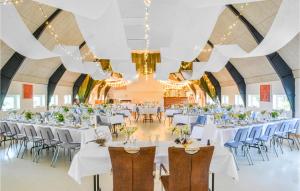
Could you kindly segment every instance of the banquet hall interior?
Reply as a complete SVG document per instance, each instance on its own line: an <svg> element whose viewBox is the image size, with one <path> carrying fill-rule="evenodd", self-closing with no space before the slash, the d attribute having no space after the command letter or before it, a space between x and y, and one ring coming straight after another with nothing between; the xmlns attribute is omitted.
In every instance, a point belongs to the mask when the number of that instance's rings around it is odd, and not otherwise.
<svg viewBox="0 0 300 191"><path fill-rule="evenodd" d="M54 191L162 191L300 191L300 0L72 0L0 0L1 75L0 116L0 191Z"/></svg>

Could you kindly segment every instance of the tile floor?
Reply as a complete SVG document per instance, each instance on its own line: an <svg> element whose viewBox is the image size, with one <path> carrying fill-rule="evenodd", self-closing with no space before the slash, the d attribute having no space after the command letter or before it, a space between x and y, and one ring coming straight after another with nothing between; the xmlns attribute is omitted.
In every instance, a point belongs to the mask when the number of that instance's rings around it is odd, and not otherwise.
<svg viewBox="0 0 300 191"><path fill-rule="evenodd" d="M93 191L92 177L86 177L83 181L81 185L76 183L73 179L68 176L67 172L70 164L67 159L60 159L57 164L56 168L50 167L50 157L46 152L38 164L31 162L31 154L26 154L24 159L17 159L15 150L8 151L2 146L0 149L0 191L18 191L16 190L28 191ZM239 158L240 169L239 174L240 178L237 182L226 176L220 175L216 175L215 191L300 191L300 151L290 151L288 147L285 147L284 154L277 158L272 154L271 161L263 162L255 152L253 153L255 162L255 166L249 166L245 159ZM146 124L138 123L139 130L134 134L138 139L145 140L149 140L149 135L153 138L158 134L160 140L164 140L171 139L168 126L161 123L156 122L151 124ZM103 191L112 191L112 174L100 175L100 184ZM155 182L155 190L162 190L161 185L157 176Z"/></svg>

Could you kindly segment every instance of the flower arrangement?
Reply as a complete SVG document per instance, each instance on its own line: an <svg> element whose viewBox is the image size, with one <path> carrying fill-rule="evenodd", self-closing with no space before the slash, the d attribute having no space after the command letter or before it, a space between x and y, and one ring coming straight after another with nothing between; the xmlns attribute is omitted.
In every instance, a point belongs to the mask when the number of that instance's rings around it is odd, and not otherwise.
<svg viewBox="0 0 300 191"><path fill-rule="evenodd" d="M237 115L239 120L245 120L247 116L247 114L245 113L240 113Z"/></svg>
<svg viewBox="0 0 300 191"><path fill-rule="evenodd" d="M277 111L272 111L270 114L273 119L275 119L279 117L279 112Z"/></svg>
<svg viewBox="0 0 300 191"><path fill-rule="evenodd" d="M214 115L214 119L217 120L221 120L221 119L223 115L222 113L215 113Z"/></svg>
<svg viewBox="0 0 300 191"><path fill-rule="evenodd" d="M24 114L25 119L27 120L31 120L32 119L34 114L33 113L29 111L25 111Z"/></svg>
<svg viewBox="0 0 300 191"><path fill-rule="evenodd" d="M64 122L65 119L63 114L59 113L60 112L56 112L55 111L54 116L57 122L61 123Z"/></svg>
<svg viewBox="0 0 300 191"><path fill-rule="evenodd" d="M127 127L124 125L123 124L119 130L120 132L128 137L129 137L135 133L137 129L137 127L135 126L129 126Z"/></svg>
<svg viewBox="0 0 300 191"><path fill-rule="evenodd" d="M203 111L206 112L208 112L210 110L209 107L205 106L204 108L203 106Z"/></svg>
<svg viewBox="0 0 300 191"><path fill-rule="evenodd" d="M176 136L189 135L190 131L188 125L185 125L180 127L176 126L171 127L171 129L170 129L172 133L173 134L178 135Z"/></svg>
<svg viewBox="0 0 300 191"><path fill-rule="evenodd" d="M89 107L88 106L87 112L90 114L94 113L94 112L93 108Z"/></svg>
<svg viewBox="0 0 300 191"><path fill-rule="evenodd" d="M67 106L63 106L63 110L65 113L69 112L69 108Z"/></svg>

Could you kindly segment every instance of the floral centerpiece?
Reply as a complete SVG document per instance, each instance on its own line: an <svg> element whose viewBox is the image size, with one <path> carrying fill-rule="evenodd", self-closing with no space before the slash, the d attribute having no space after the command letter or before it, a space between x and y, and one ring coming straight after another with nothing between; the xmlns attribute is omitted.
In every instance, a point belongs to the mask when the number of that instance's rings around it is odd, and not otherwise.
<svg viewBox="0 0 300 191"><path fill-rule="evenodd" d="M32 120L34 114L33 113L29 111L25 111L24 114L25 119L28 120Z"/></svg>
<svg viewBox="0 0 300 191"><path fill-rule="evenodd" d="M87 112L90 114L94 113L94 111L92 107L88 107Z"/></svg>
<svg viewBox="0 0 300 191"><path fill-rule="evenodd" d="M64 106L62 107L64 112L66 113L69 112L69 108L66 106Z"/></svg>
<svg viewBox="0 0 300 191"><path fill-rule="evenodd" d="M63 123L65 120L64 115L63 114L59 112L55 112L54 115L55 120L59 123Z"/></svg>
<svg viewBox="0 0 300 191"><path fill-rule="evenodd" d="M274 119L278 118L280 114L279 113L278 111L272 111L270 114L273 119Z"/></svg>
<svg viewBox="0 0 300 191"><path fill-rule="evenodd" d="M176 126L171 127L171 129L170 129L173 135L174 134L178 136L174 141L176 144L180 144L185 145L189 143L190 142L187 137L190 133L190 129L189 129L188 125L185 125L180 127Z"/></svg>
<svg viewBox="0 0 300 191"><path fill-rule="evenodd" d="M126 127L125 125L122 125L120 129L119 128L120 133L125 135L126 136L126 140L124 144L126 144L129 140L132 135L137 131L137 127L135 126L130 126Z"/></svg>
<svg viewBox="0 0 300 191"><path fill-rule="evenodd" d="M231 111L233 107L231 106L233 105L229 105L225 107L227 111Z"/></svg>
<svg viewBox="0 0 300 191"><path fill-rule="evenodd" d="M239 120L242 121L246 119L247 115L246 113L240 113L237 115Z"/></svg>

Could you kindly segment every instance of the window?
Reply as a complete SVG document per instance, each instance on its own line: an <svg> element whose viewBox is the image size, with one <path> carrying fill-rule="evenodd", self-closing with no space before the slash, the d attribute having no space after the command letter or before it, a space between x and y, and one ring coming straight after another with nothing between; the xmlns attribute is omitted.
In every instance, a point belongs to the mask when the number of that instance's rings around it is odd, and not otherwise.
<svg viewBox="0 0 300 191"><path fill-rule="evenodd" d="M58 104L58 95L53 95L51 98L49 105L51 106L55 105L56 107Z"/></svg>
<svg viewBox="0 0 300 191"><path fill-rule="evenodd" d="M229 104L229 96L225 95L222 95L221 100L222 98L222 104Z"/></svg>
<svg viewBox="0 0 300 191"><path fill-rule="evenodd" d="M248 103L248 107L260 107L260 99L259 95L248 95L248 101L247 99Z"/></svg>
<svg viewBox="0 0 300 191"><path fill-rule="evenodd" d="M33 98L33 108L41 107L45 107L45 95L34 95Z"/></svg>
<svg viewBox="0 0 300 191"><path fill-rule="evenodd" d="M2 108L3 111L14 110L20 109L20 95L9 95L5 97Z"/></svg>
<svg viewBox="0 0 300 191"><path fill-rule="evenodd" d="M235 105L244 105L242 98L240 95L235 95Z"/></svg>
<svg viewBox="0 0 300 191"><path fill-rule="evenodd" d="M71 104L72 102L72 100L70 99L72 99L71 96L72 95L64 95L64 104Z"/></svg>
<svg viewBox="0 0 300 191"><path fill-rule="evenodd" d="M289 111L290 109L290 105L286 95L273 95L273 109L280 110L284 110Z"/></svg>
<svg viewBox="0 0 300 191"><path fill-rule="evenodd" d="M214 104L215 103L207 93L206 98L206 103L209 104Z"/></svg>

